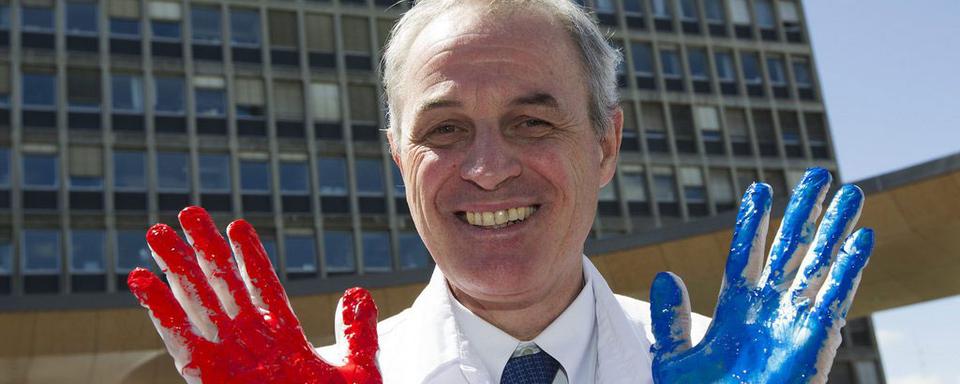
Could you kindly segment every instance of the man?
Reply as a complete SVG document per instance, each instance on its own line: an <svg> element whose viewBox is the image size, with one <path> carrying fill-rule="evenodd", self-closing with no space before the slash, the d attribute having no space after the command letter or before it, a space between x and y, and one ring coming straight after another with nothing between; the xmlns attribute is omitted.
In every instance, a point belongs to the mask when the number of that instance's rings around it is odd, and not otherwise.
<svg viewBox="0 0 960 384"><path fill-rule="evenodd" d="M615 174L623 119L614 78L619 57L584 11L566 0L492 1L422 0L398 22L384 55L384 81L390 114L389 138L393 157L402 172L413 219L437 266L431 281L410 309L379 324L378 368L387 383L529 383L768 382L823 382L839 340L839 330L873 241L870 231L860 231L837 250L854 226L862 204L862 193L851 185L840 190L815 236L813 229L831 178L825 170L810 170L796 190L765 268L762 263L771 196L770 187L758 183L748 190L741 207L715 320L703 343L691 349L691 325L698 337L706 331L708 319L691 315L683 284L672 274L658 274L651 294L654 310L641 301L614 295L582 250L594 219L598 192ZM217 265L229 270L228 251L203 251L210 246L197 243L195 219L186 219L185 231L200 253L200 264L227 310L218 317L244 318L229 294L240 283L220 282ZM373 356L369 349L357 353L356 333L370 312L357 309L363 302L348 294L344 323L355 331L343 343L319 350L325 360L363 366ZM276 304L271 305L257 286L259 266L245 260L250 253L263 252L243 224L229 230L243 277L259 308L293 317ZM165 337L185 377L196 379L195 362L181 336ZM176 237L168 233L149 238L152 249L165 261L161 238ZM224 327L208 326L204 338L233 337ZM257 319L251 329L279 332ZM309 363L311 373L329 369L319 363ZM262 353L272 367L286 364ZM231 364L256 366L255 359ZM275 368L288 376L297 369ZM188 287L203 286L196 276ZM207 365L207 371L233 368ZM207 262L203 255L224 255ZM159 321L161 334L171 332ZM181 280L173 276L174 293Z"/></svg>

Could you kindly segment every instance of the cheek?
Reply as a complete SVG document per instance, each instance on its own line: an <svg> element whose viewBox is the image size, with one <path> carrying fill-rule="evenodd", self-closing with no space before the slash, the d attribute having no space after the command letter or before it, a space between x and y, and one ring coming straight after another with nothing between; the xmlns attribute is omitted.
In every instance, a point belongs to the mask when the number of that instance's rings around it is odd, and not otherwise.
<svg viewBox="0 0 960 384"><path fill-rule="evenodd" d="M404 164L410 164L406 170L409 175L409 184L405 187L408 200L413 208L425 213L435 210L435 205L432 203L446 181L455 176L455 172L457 163L434 151L424 150L410 150Z"/></svg>

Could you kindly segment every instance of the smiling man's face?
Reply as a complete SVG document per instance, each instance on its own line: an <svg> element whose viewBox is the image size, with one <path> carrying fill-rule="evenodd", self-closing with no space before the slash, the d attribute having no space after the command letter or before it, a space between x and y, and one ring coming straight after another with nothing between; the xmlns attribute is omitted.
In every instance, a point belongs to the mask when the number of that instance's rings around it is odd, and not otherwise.
<svg viewBox="0 0 960 384"><path fill-rule="evenodd" d="M581 282L581 251L594 220L598 190L613 177L620 137L621 113L615 113L613 128L599 141L589 118L588 91L577 47L563 28L539 11L517 12L482 21L476 11L465 9L435 19L415 38L400 81L400 137L391 137L396 159L404 176L411 213L426 245L453 288L482 301L518 305L539 300L564 282Z"/></svg>

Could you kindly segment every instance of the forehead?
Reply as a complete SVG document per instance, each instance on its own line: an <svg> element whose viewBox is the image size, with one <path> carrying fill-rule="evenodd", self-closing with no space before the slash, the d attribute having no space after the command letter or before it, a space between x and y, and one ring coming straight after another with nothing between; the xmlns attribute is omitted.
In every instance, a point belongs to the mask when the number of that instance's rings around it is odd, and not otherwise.
<svg viewBox="0 0 960 384"><path fill-rule="evenodd" d="M489 12L468 9L462 12L452 11L434 19L418 34L410 49L402 86L406 106L416 105L418 100L446 96L478 96L484 91L489 91L487 97L513 98L519 92L541 91L549 93L585 93L578 50L564 28L553 18L542 11L514 12L501 11Z"/></svg>

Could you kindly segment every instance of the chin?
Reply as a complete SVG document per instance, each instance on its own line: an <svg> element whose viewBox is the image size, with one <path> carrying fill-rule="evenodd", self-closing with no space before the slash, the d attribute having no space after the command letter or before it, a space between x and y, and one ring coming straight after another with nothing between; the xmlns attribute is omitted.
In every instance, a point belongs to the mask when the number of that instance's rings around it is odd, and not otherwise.
<svg viewBox="0 0 960 384"><path fill-rule="evenodd" d="M449 260L449 268L445 271L445 275L450 282L467 293L480 299L487 299L521 297L545 288L546 282L554 272L556 264L554 260L549 260L543 255L515 253L507 254L503 253L479 255L470 255L470 253L461 253L464 257L456 261Z"/></svg>

